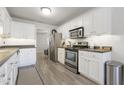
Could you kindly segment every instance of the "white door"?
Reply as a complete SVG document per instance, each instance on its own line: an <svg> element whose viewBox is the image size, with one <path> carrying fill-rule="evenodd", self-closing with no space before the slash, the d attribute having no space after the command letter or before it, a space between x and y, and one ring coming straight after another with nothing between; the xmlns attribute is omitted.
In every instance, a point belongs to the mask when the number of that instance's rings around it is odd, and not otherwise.
<svg viewBox="0 0 124 93"><path fill-rule="evenodd" d="M48 33L39 33L38 31L37 36L37 52L42 52L43 53L45 49L48 49L49 47L49 37Z"/></svg>

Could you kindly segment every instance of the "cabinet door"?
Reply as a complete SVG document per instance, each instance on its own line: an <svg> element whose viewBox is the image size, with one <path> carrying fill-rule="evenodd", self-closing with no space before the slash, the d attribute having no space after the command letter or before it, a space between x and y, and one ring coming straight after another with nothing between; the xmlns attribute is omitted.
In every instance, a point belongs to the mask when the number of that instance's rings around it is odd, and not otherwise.
<svg viewBox="0 0 124 93"><path fill-rule="evenodd" d="M63 64L65 63L65 49L63 48L58 48L58 61Z"/></svg>
<svg viewBox="0 0 124 93"><path fill-rule="evenodd" d="M10 21L11 18L8 13L6 9L7 8L0 8L0 22L2 23L3 27L3 33L1 33L7 36L10 36L10 33L11 29L10 31L11 19Z"/></svg>
<svg viewBox="0 0 124 93"><path fill-rule="evenodd" d="M62 35L63 39L68 39L69 37L69 24L64 24L62 30L63 30L62 33L63 37Z"/></svg>
<svg viewBox="0 0 124 93"><path fill-rule="evenodd" d="M82 16L83 18L82 17L83 22L82 23L84 27L84 35L87 36L91 36L89 35L93 34L93 28L92 30L93 26L93 16L92 11L90 11L86 13Z"/></svg>
<svg viewBox="0 0 124 93"><path fill-rule="evenodd" d="M11 34L11 21L12 21L9 15L6 14L5 16L4 23L4 33L3 34L7 36L10 36Z"/></svg>
<svg viewBox="0 0 124 93"><path fill-rule="evenodd" d="M89 63L88 63L86 58L85 57L81 57L79 54L80 58L79 56L79 72L84 75L87 76L89 75L89 68L88 70L89 66L88 68Z"/></svg>
<svg viewBox="0 0 124 93"><path fill-rule="evenodd" d="M26 48L24 49L20 49L20 53L19 54L20 56L18 66L20 67L24 66L33 65L36 63L36 48Z"/></svg>
<svg viewBox="0 0 124 93"><path fill-rule="evenodd" d="M23 38L24 37L23 32L23 25L21 23L17 22L14 22L13 20L12 25L11 30L12 28L11 32L12 31L11 33L12 37L19 38Z"/></svg>
<svg viewBox="0 0 124 93"><path fill-rule="evenodd" d="M110 32L111 28L111 22L110 24L111 20L111 8L96 8L95 10L94 8L93 15L93 30L95 31L97 35L106 34L110 33L111 31Z"/></svg>
<svg viewBox="0 0 124 93"><path fill-rule="evenodd" d="M4 63L0 68L0 85L1 85L5 84L5 77L6 79L5 75L6 77L5 69L6 71Z"/></svg>
<svg viewBox="0 0 124 93"><path fill-rule="evenodd" d="M88 60L89 64L89 77L98 82L99 82L99 69L100 71L99 66L99 61L93 60Z"/></svg>
<svg viewBox="0 0 124 93"><path fill-rule="evenodd" d="M2 7L0 7L0 20L3 21L4 21L5 17L4 8Z"/></svg>
<svg viewBox="0 0 124 93"><path fill-rule="evenodd" d="M70 30L73 29L80 27L83 25L82 16L79 16L69 22L70 26Z"/></svg>
<svg viewBox="0 0 124 93"><path fill-rule="evenodd" d="M13 21L12 24L12 28L11 33L13 37L17 38L30 39L35 39L35 34L36 36L35 30L35 26L32 24L25 23Z"/></svg>

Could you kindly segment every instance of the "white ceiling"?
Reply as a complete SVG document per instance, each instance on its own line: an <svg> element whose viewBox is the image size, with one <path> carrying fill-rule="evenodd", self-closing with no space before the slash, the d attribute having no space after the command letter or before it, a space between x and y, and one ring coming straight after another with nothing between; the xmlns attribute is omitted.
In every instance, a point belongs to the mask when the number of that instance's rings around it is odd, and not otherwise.
<svg viewBox="0 0 124 93"><path fill-rule="evenodd" d="M50 15L46 16L41 13L40 8L41 7L7 7L7 9L11 16L13 17L29 20L36 21L49 24L58 26L64 23L69 20L70 20L75 17L78 16L84 12L90 9L89 7L49 7L52 9L52 13Z"/></svg>

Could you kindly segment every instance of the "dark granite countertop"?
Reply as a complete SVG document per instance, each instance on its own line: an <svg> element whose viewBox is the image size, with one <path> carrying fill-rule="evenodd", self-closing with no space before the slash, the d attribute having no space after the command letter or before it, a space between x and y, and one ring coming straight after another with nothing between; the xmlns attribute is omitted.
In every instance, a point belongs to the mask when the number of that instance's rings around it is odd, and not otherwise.
<svg viewBox="0 0 124 93"><path fill-rule="evenodd" d="M87 48L83 48L85 49L80 49L78 50L83 51L94 52L103 53L107 52L111 52L113 50L107 49L95 49Z"/></svg>

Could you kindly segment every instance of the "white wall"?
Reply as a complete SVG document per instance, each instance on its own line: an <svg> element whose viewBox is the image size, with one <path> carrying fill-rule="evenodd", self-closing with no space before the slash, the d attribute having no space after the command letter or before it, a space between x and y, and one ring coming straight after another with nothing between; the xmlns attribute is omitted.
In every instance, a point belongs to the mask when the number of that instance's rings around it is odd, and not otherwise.
<svg viewBox="0 0 124 93"><path fill-rule="evenodd" d="M114 60L120 61L120 62L124 63L124 8L122 7L120 8L113 8L112 13L113 17L112 15L112 34L116 36L117 38L118 36L118 40L117 41L113 43L113 47L112 58Z"/></svg>

